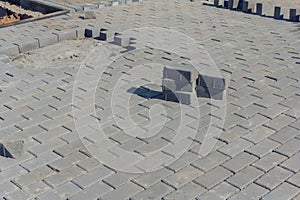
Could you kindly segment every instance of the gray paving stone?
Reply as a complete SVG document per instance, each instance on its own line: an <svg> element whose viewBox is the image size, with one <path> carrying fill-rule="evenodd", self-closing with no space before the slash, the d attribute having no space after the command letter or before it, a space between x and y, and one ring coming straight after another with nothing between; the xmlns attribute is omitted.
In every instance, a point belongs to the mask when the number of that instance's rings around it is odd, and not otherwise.
<svg viewBox="0 0 300 200"><path fill-rule="evenodd" d="M244 128L251 130L253 130L266 123L271 119L269 119L259 114L254 115L252 118L251 118L241 123L240 126L242 126Z"/></svg>
<svg viewBox="0 0 300 200"><path fill-rule="evenodd" d="M224 163L223 166L227 169L236 173L241 170L247 167L252 163L256 161L258 158L254 156L244 152L243 152Z"/></svg>
<svg viewBox="0 0 300 200"><path fill-rule="evenodd" d="M76 30L74 29L69 29L71 30L54 31L52 34L56 35L58 37L58 41L60 42L66 40L71 40L76 39Z"/></svg>
<svg viewBox="0 0 300 200"><path fill-rule="evenodd" d="M46 183L53 188L58 187L58 186L63 184L85 173L84 172L84 171L78 167L77 166L73 166L73 167L65 169L60 172L48 177L44 179L45 183Z"/></svg>
<svg viewBox="0 0 300 200"><path fill-rule="evenodd" d="M21 190L17 190L5 196L4 199L15 200L29 199L30 197L30 195L26 192Z"/></svg>
<svg viewBox="0 0 300 200"><path fill-rule="evenodd" d="M294 137L298 135L298 133L299 133L297 129L290 127L286 127L278 131L269 137L269 138L278 142L282 144L286 143L289 140Z"/></svg>
<svg viewBox="0 0 300 200"><path fill-rule="evenodd" d="M117 189L107 193L107 194L100 198L101 200L122 199L127 199L133 196L139 192L142 191L142 188L133 183L129 183L127 184L122 186L118 188Z"/></svg>
<svg viewBox="0 0 300 200"><path fill-rule="evenodd" d="M135 200L142 199L160 199L165 195L173 191L175 189L161 182L158 182L145 190L138 193L129 199Z"/></svg>
<svg viewBox="0 0 300 200"><path fill-rule="evenodd" d="M268 171L274 167L281 163L288 158L284 156L283 155L272 152L271 152L264 157L260 159L256 162L252 164L254 166L266 172L267 171Z"/></svg>
<svg viewBox="0 0 300 200"><path fill-rule="evenodd" d="M112 175L108 177L103 179L103 183L104 182L114 188L120 187L122 185L127 183L138 176L137 174L123 173L120 172L116 174L112 174Z"/></svg>
<svg viewBox="0 0 300 200"><path fill-rule="evenodd" d="M3 54L10 56L14 56L18 54L19 53L19 49L17 45L7 42L8 43L1 44L0 49L0 53Z"/></svg>
<svg viewBox="0 0 300 200"><path fill-rule="evenodd" d="M226 145L219 149L219 151L231 157L233 157L247 149L254 144L252 144L252 143L243 139L237 139L237 140L227 145Z"/></svg>
<svg viewBox="0 0 300 200"><path fill-rule="evenodd" d="M168 170L164 168L161 169L154 172L148 173L143 174L136 178L134 178L133 182L134 182L139 185L140 185L145 188L147 188L154 184L171 175L172 174L173 174L171 170Z"/></svg>
<svg viewBox="0 0 300 200"><path fill-rule="evenodd" d="M291 176L293 175L293 173L280 167L276 167L274 168L265 174L257 180L256 179L256 183L270 190L272 190L286 180Z"/></svg>
<svg viewBox="0 0 300 200"><path fill-rule="evenodd" d="M261 158L262 157L267 154L271 152L275 149L281 144L277 142L269 139L266 139L262 141L253 146L246 150L248 152Z"/></svg>
<svg viewBox="0 0 300 200"><path fill-rule="evenodd" d="M275 133L275 131L266 127L262 126L259 127L251 131L247 134L241 137L243 138L254 143L255 144L256 144L262 141L269 136L270 136Z"/></svg>
<svg viewBox="0 0 300 200"><path fill-rule="evenodd" d="M226 179L232 175L233 174L229 171L222 167L219 166L215 168L202 175L194 180L195 183L200 185L208 189L210 189L222 182Z"/></svg>
<svg viewBox="0 0 300 200"><path fill-rule="evenodd" d="M226 199L239 191L238 189L229 184L225 182L223 182L214 188L210 190L206 193L202 195L197 197L198 200L202 200L219 199L219 200Z"/></svg>
<svg viewBox="0 0 300 200"><path fill-rule="evenodd" d="M231 200L248 199L259 199L267 193L268 193L268 190L254 183L251 183L250 185L236 194L229 198Z"/></svg>
<svg viewBox="0 0 300 200"><path fill-rule="evenodd" d="M298 173L294 174L290 179L289 177L288 182L298 187L299 187L300 183L300 174Z"/></svg>
<svg viewBox="0 0 300 200"><path fill-rule="evenodd" d="M264 125L274 130L278 130L277 131L292 123L295 119L292 118L288 116L284 115L281 115L271 120L267 123Z"/></svg>
<svg viewBox="0 0 300 200"><path fill-rule="evenodd" d="M200 159L195 161L196 162L191 163L192 166L200 170L202 170L206 172L219 165L223 163L229 159L229 157L219 152L215 151L208 155L203 158Z"/></svg>
<svg viewBox="0 0 300 200"><path fill-rule="evenodd" d="M295 138L293 138L284 144L275 149L275 152L277 152L283 155L285 155L289 157L291 157L291 156L299 151L300 144L300 140Z"/></svg>
<svg viewBox="0 0 300 200"><path fill-rule="evenodd" d="M39 44L37 39L31 39L27 40L21 41L16 41L14 44L18 46L20 54L21 53L23 53L29 51L34 50L38 48L39 48Z"/></svg>
<svg viewBox="0 0 300 200"><path fill-rule="evenodd" d="M283 166L283 167L288 169L296 173L299 171L300 167L300 153L298 152L287 160L282 163L281 166Z"/></svg>
<svg viewBox="0 0 300 200"><path fill-rule="evenodd" d="M179 190L174 191L167 195L162 198L165 200L172 200L177 198L178 199L195 199L196 196L200 195L206 191L205 189L198 185L192 182L190 182L179 188L177 189Z"/></svg>
<svg viewBox="0 0 300 200"><path fill-rule="evenodd" d="M85 188L85 190L80 191L69 197L69 199L75 200L84 199L97 199L100 197L113 190L112 188L105 184L101 182L97 182Z"/></svg>
<svg viewBox="0 0 300 200"><path fill-rule="evenodd" d="M187 183L192 181L195 177L197 177L203 174L203 172L192 167L190 166L188 166L169 176L162 181L168 184L172 186L172 187L177 189Z"/></svg>
<svg viewBox="0 0 300 200"><path fill-rule="evenodd" d="M55 44L56 43L58 43L58 36L53 34L42 34L44 35L40 35L35 38L38 40L39 46L40 48L43 47Z"/></svg>
<svg viewBox="0 0 300 200"><path fill-rule="evenodd" d="M77 178L72 180L73 184L74 183L83 189L96 182L103 179L108 176L112 174L114 172L109 169L103 166L102 166L95 169L88 172L88 173L78 177Z"/></svg>
<svg viewBox="0 0 300 200"><path fill-rule="evenodd" d="M295 196L299 192L299 188L296 187L290 184L286 183L283 183L275 189L271 191L271 192L266 195L265 195L263 199L269 200L282 199L290 199Z"/></svg>
<svg viewBox="0 0 300 200"><path fill-rule="evenodd" d="M233 185L241 189L245 188L248 185L254 181L259 177L262 175L263 175L263 171L260 170L251 166L249 166L231 177L226 181Z"/></svg>

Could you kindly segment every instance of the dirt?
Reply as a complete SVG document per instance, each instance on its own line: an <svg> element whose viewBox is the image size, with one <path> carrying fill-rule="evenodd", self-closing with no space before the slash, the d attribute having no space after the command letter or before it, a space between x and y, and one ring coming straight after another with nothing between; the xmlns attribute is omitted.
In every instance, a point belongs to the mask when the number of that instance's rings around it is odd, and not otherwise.
<svg viewBox="0 0 300 200"><path fill-rule="evenodd" d="M93 39L84 39L80 40L73 40L65 41L36 50L18 55L17 57L13 58L13 60L22 63L25 67L38 68L55 68L66 67L79 68L80 66L87 56L96 46L101 45L101 42Z"/></svg>

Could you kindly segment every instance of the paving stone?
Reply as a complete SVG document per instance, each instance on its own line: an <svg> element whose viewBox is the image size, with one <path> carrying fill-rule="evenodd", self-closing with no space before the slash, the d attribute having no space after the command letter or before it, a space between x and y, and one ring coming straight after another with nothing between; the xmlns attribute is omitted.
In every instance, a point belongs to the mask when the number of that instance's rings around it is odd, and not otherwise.
<svg viewBox="0 0 300 200"><path fill-rule="evenodd" d="M199 176L203 174L203 172L194 168L190 166L187 166L181 170L171 175L164 179L164 182L173 187L177 189L183 185L193 180L194 178Z"/></svg>
<svg viewBox="0 0 300 200"><path fill-rule="evenodd" d="M247 199L259 199L267 193L269 192L268 190L254 183L252 183L244 189L234 195L230 198L228 199L232 200Z"/></svg>
<svg viewBox="0 0 300 200"><path fill-rule="evenodd" d="M289 177L288 182L298 187L299 187L300 183L300 174L298 173L294 174L290 179Z"/></svg>
<svg viewBox="0 0 300 200"><path fill-rule="evenodd" d="M194 180L194 182L208 189L210 189L212 188L218 184L222 182L226 179L232 175L232 173L224 168L219 166L215 168L202 175Z"/></svg>
<svg viewBox="0 0 300 200"><path fill-rule="evenodd" d="M277 152L283 155L285 155L289 157L291 157L291 156L299 151L300 144L300 140L295 138L293 138L284 144L275 149L275 152Z"/></svg>
<svg viewBox="0 0 300 200"><path fill-rule="evenodd" d="M246 150L248 152L261 158L262 157L267 154L271 152L275 149L280 145L278 142L268 139L266 139L262 141L253 146Z"/></svg>
<svg viewBox="0 0 300 200"><path fill-rule="evenodd" d="M16 190L18 191L15 191L5 196L4 199L9 199L9 200L11 199L16 200L29 199L30 197L30 196L27 192L20 190Z"/></svg>
<svg viewBox="0 0 300 200"><path fill-rule="evenodd" d="M271 120L267 123L264 125L274 130L278 130L277 131L290 124L294 121L294 119L288 116L284 115L281 115Z"/></svg>
<svg viewBox="0 0 300 200"><path fill-rule="evenodd" d="M69 30L55 31L52 33L58 37L58 41L60 42L66 40L71 40L76 39L76 31L75 29L71 29Z"/></svg>
<svg viewBox="0 0 300 200"><path fill-rule="evenodd" d="M47 164L47 163L58 159L61 158L60 156L50 151L43 153L39 155L39 157L32 159L24 163L22 163L22 167L23 167L29 171L33 171L33 170L38 168L42 166Z"/></svg>
<svg viewBox="0 0 300 200"><path fill-rule="evenodd" d="M281 163L288 158L284 156L283 155L272 152L271 152L264 157L260 159L254 163L252 165L266 172L267 171L268 171L274 167Z"/></svg>
<svg viewBox="0 0 300 200"><path fill-rule="evenodd" d="M36 39L38 40L39 46L41 48L47 46L52 45L56 43L58 43L58 36L53 34L42 34L44 35L40 35L35 38Z"/></svg>
<svg viewBox="0 0 300 200"><path fill-rule="evenodd" d="M34 39L28 39L30 40L18 41L14 43L14 44L18 46L20 54L21 53L23 53L29 51L34 50L40 47L39 46L38 40Z"/></svg>
<svg viewBox="0 0 300 200"><path fill-rule="evenodd" d="M46 178L44 180L47 184L53 188L63 184L83 174L84 172L83 170L76 166L73 166L73 167L65 169L60 172Z"/></svg>
<svg viewBox="0 0 300 200"><path fill-rule="evenodd" d="M11 182L8 181L0 184L1 188L0 197L2 198L15 191L19 189L16 185Z"/></svg>
<svg viewBox="0 0 300 200"><path fill-rule="evenodd" d="M296 187L290 184L286 183L283 183L275 189L271 191L271 192L264 196L264 199L268 200L281 199L290 199L296 195L299 191L299 188Z"/></svg>
<svg viewBox="0 0 300 200"><path fill-rule="evenodd" d="M226 145L219 149L219 151L231 157L233 157L247 149L251 146L252 146L252 143L243 139L239 139L241 138L238 139L227 145Z"/></svg>
<svg viewBox="0 0 300 200"><path fill-rule="evenodd" d="M234 126L234 127L226 131L222 132L218 138L218 139L222 139L221 140L226 142L229 143L234 142L232 141L236 140L242 136L247 135L248 131L249 132L248 130L243 128L239 126Z"/></svg>
<svg viewBox="0 0 300 200"><path fill-rule="evenodd" d="M134 178L133 182L138 183L136 184L143 186L141 187L147 188L154 184L171 175L173 171L163 168L159 170L156 170L158 171L143 174L136 178Z"/></svg>
<svg viewBox="0 0 300 200"><path fill-rule="evenodd" d="M203 158L200 159L195 161L196 162L191 163L192 166L198 169L202 170L206 172L219 165L223 163L229 159L229 157L223 154L216 151L208 155Z"/></svg>
<svg viewBox="0 0 300 200"><path fill-rule="evenodd" d="M137 177L139 175L127 173L120 173L120 172L116 174L113 174L110 176L104 179L103 178L103 183L104 182L114 188L116 188L124 184L125 184L131 180Z"/></svg>
<svg viewBox="0 0 300 200"><path fill-rule="evenodd" d="M164 200L168 200L168 199L172 200L177 198L178 199L195 199L196 196L200 195L206 191L205 189L198 185L192 182L190 182L179 188L177 189L179 190L174 191L167 195L163 197Z"/></svg>
<svg viewBox="0 0 300 200"><path fill-rule="evenodd" d="M293 175L293 173L280 167L276 167L274 168L265 174L257 180L256 179L256 183L270 190L272 190L286 180L291 176Z"/></svg>
<svg viewBox="0 0 300 200"><path fill-rule="evenodd" d="M252 118L251 118L241 123L240 126L241 126L246 129L253 130L266 123L271 119L269 119L259 114L254 115Z"/></svg>
<svg viewBox="0 0 300 200"><path fill-rule="evenodd" d="M69 197L69 199L75 200L84 199L97 199L100 197L113 190L112 188L105 184L101 182L97 182L85 188L85 190L80 191L77 193Z"/></svg>
<svg viewBox="0 0 300 200"><path fill-rule="evenodd" d="M129 199L135 200L142 199L160 199L165 195L169 193L174 190L173 188L161 182L158 182L145 190L138 193Z"/></svg>
<svg viewBox="0 0 300 200"><path fill-rule="evenodd" d="M257 160L257 157L254 156L244 152L243 152L224 163L223 166L227 169L236 173L241 170L249 166L249 165Z"/></svg>
<svg viewBox="0 0 300 200"><path fill-rule="evenodd" d="M198 200L202 200L219 199L219 200L226 199L231 196L235 193L237 193L239 190L231 185L225 182L223 182L214 188L210 190L206 193L202 195L197 197Z"/></svg>
<svg viewBox="0 0 300 200"><path fill-rule="evenodd" d="M282 166L296 173L299 171L300 167L300 153L298 152L287 160L282 163L281 166Z"/></svg>
<svg viewBox="0 0 300 200"><path fill-rule="evenodd" d="M278 142L282 144L286 143L289 140L294 137L298 135L298 133L299 133L297 129L290 127L286 127L278 131L269 137L269 138Z"/></svg>
<svg viewBox="0 0 300 200"><path fill-rule="evenodd" d="M51 189L48 185L41 181L34 183L26 186L26 187L23 188L23 190L30 194L37 195L38 195L47 191Z"/></svg>
<svg viewBox="0 0 300 200"><path fill-rule="evenodd" d="M228 182L233 185L241 189L245 188L248 185L254 181L263 174L263 171L260 170L251 166L248 167L237 173L228 179L227 182Z"/></svg>
<svg viewBox="0 0 300 200"><path fill-rule="evenodd" d="M256 144L262 141L269 136L270 136L275 133L275 131L266 127L262 126L259 127L251 131L247 134L241 137L243 138L254 143L255 144Z"/></svg>
<svg viewBox="0 0 300 200"><path fill-rule="evenodd" d="M129 183L127 184L122 186L117 188L117 189L112 191L108 193L99 199L103 200L120 199L128 199L128 198L133 196L137 193L143 190L142 189L142 188L133 183Z"/></svg>

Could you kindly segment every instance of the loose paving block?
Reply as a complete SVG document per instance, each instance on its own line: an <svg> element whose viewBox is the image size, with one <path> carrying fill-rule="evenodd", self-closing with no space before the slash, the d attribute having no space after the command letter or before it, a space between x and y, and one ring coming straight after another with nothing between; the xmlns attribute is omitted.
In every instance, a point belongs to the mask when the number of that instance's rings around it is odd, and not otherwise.
<svg viewBox="0 0 300 200"><path fill-rule="evenodd" d="M289 14L289 20L295 22L299 21L299 15L297 15L297 9L290 9Z"/></svg>
<svg viewBox="0 0 300 200"><path fill-rule="evenodd" d="M274 18L277 19L283 19L283 15L281 15L281 7L275 6L274 9Z"/></svg>
<svg viewBox="0 0 300 200"><path fill-rule="evenodd" d="M129 46L130 42L130 38L125 36L122 36L122 34L116 33L114 37L113 45L114 44L120 46L125 47Z"/></svg>
<svg viewBox="0 0 300 200"><path fill-rule="evenodd" d="M262 15L263 13L263 4L261 3L256 3L256 14L258 15Z"/></svg>
<svg viewBox="0 0 300 200"><path fill-rule="evenodd" d="M108 34L108 30L103 28L101 30L100 28L100 33L99 40L106 41L107 41L108 37L109 38Z"/></svg>
<svg viewBox="0 0 300 200"><path fill-rule="evenodd" d="M224 168L219 166L215 168L202 175L194 180L195 183L200 185L206 188L206 189L210 189L222 182L226 179L232 175L232 173L228 170L227 170Z"/></svg>
<svg viewBox="0 0 300 200"><path fill-rule="evenodd" d="M84 36L88 38L98 38L100 35L100 31L98 27L91 25L87 26L85 29Z"/></svg>

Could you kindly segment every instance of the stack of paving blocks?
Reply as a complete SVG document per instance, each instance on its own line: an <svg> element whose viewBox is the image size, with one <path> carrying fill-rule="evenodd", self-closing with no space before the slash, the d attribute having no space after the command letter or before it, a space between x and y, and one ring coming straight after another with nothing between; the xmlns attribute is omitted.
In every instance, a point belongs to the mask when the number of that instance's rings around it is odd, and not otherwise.
<svg viewBox="0 0 300 200"><path fill-rule="evenodd" d="M192 101L192 95L197 95L197 97L202 97L211 98L217 100L222 100L224 96L228 84L228 80L226 78L209 75L200 75L197 70L192 67L187 67L183 68L182 66L176 66L174 67L166 66L164 67L162 84L163 88L163 96L164 100L176 102L189 105Z"/></svg>
<svg viewBox="0 0 300 200"><path fill-rule="evenodd" d="M217 77L206 75L199 75L198 79L197 80L196 93L197 91L197 97L202 97L211 98L217 100L222 100L226 90L228 82L226 78L221 77Z"/></svg>
<svg viewBox="0 0 300 200"><path fill-rule="evenodd" d="M163 79L162 83L163 89L163 96L165 100L169 101L178 102L184 104L190 104L192 100L192 95L195 94L196 82L196 81L198 74L196 70L194 68L190 67L183 68L180 66L165 66L164 68L163 75Z"/></svg>

